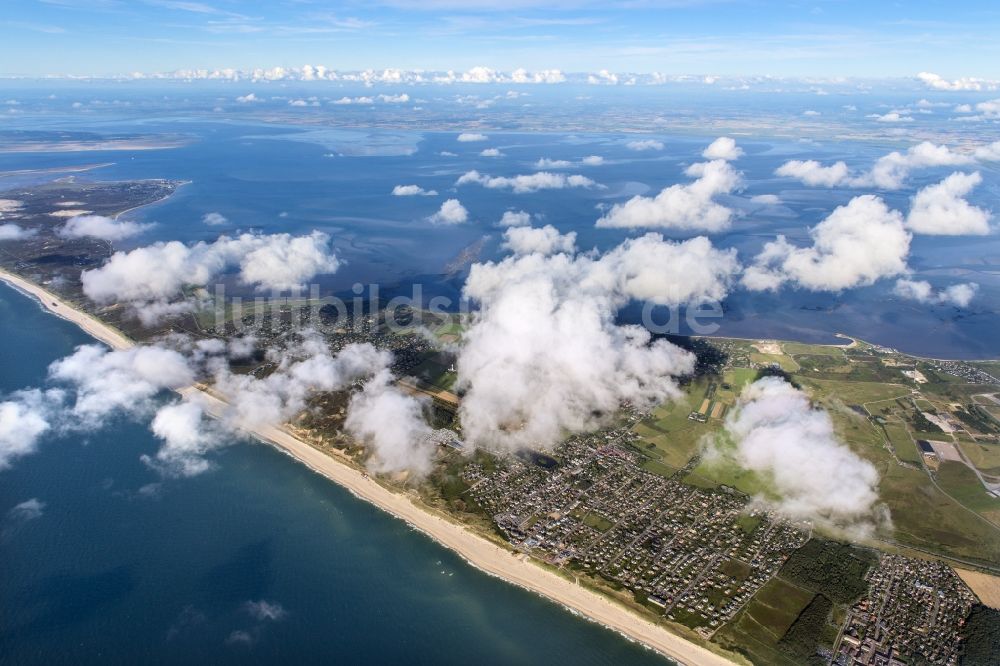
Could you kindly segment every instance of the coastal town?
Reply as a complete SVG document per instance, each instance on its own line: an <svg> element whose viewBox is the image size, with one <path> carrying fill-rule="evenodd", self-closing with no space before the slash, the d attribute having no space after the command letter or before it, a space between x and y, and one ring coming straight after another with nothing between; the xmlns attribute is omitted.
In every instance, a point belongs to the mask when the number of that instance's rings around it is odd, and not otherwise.
<svg viewBox="0 0 1000 666"><path fill-rule="evenodd" d="M642 469L635 453L619 443L635 435L623 428L572 439L556 452L561 462L548 468L522 458L512 458L503 470L487 476L474 464L465 469L471 496L483 507L515 546L551 564L594 575L626 587L654 611L709 636L733 616L780 567L790 552L810 538L808 530L774 520L764 511L748 509L746 498L737 493L704 491Z"/></svg>
<svg viewBox="0 0 1000 666"><path fill-rule="evenodd" d="M885 554L869 572L867 592L848 612L833 662L839 666L865 666L922 663L951 665L959 663L962 625L977 599L951 568L941 563Z"/></svg>

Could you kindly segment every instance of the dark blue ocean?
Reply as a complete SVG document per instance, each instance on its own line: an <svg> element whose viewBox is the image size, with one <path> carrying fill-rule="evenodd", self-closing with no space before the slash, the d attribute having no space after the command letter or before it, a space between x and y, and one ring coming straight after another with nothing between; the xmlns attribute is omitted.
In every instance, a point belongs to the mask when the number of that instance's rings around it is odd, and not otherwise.
<svg viewBox="0 0 1000 666"><path fill-rule="evenodd" d="M498 663L663 664L656 655L539 597L482 574L430 540L264 444L238 444L214 454L215 470L193 479L163 481L138 459L158 446L144 423L121 421L89 436L44 437L38 453L16 460L12 469L0 471L0 664L449 663ZM0 284L0 394L44 383L47 365L90 340L70 324L42 311L38 303ZM36 500L37 512L10 511L28 500Z"/></svg>

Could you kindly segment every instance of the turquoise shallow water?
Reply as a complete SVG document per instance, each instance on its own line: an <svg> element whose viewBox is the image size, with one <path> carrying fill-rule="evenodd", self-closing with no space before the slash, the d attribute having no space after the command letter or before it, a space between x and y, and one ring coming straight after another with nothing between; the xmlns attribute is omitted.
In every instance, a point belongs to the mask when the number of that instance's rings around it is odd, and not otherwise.
<svg viewBox="0 0 1000 666"><path fill-rule="evenodd" d="M141 463L138 456L155 450L156 442L143 423L120 421L87 436L46 437L36 454L20 459L0 476L0 664L175 663L491 663L664 664L658 656L539 597L482 574L419 533L361 501L268 446L239 444L214 455L215 470L194 479L163 481ZM68 323L43 312L34 301L0 285L0 394L43 383L48 364L90 340ZM40 516L29 521L13 517L9 509L33 497L45 505ZM248 602L266 602L274 620Z"/></svg>

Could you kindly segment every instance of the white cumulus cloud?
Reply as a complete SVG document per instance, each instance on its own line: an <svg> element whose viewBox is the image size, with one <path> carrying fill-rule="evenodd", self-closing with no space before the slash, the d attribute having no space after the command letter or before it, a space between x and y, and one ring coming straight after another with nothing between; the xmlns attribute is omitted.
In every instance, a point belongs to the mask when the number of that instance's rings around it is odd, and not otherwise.
<svg viewBox="0 0 1000 666"><path fill-rule="evenodd" d="M393 189L391 193L394 196L434 196L438 194L436 190L426 190L419 186L415 185L396 185Z"/></svg>
<svg viewBox="0 0 1000 666"><path fill-rule="evenodd" d="M626 147L630 150L639 152L646 151L660 151L664 149L664 145L661 141L653 139L647 139L643 140L634 140L626 143Z"/></svg>
<svg viewBox="0 0 1000 666"><path fill-rule="evenodd" d="M439 210L427 219L434 224L447 225L455 225L467 222L469 218L469 214L466 208L462 205L458 199L449 199L443 202Z"/></svg>
<svg viewBox="0 0 1000 666"><path fill-rule="evenodd" d="M34 236L35 234L34 230L28 230L16 224L10 223L0 224L0 241L22 240Z"/></svg>
<svg viewBox="0 0 1000 666"><path fill-rule="evenodd" d="M902 216L898 211L890 210L881 199L870 194L853 198L847 205L839 207L825 219L809 231L813 245L798 248L779 235L776 241L767 243L743 276L743 285L752 290L778 289L786 281L813 291L839 291L847 288L872 284L880 278L896 276L906 272L911 236L904 226Z"/></svg>
<svg viewBox="0 0 1000 666"><path fill-rule="evenodd" d="M232 267L239 267L240 282L261 289L284 290L301 286L317 274L336 272L340 262L329 246L329 237L320 231L306 236L245 234L235 237L222 236L212 243L200 242L189 246L177 241L160 242L126 252L117 252L101 267L81 273L84 294L94 301L103 304L119 302L129 304L146 324L157 322L157 315L184 309L185 304L172 302L186 286L204 287Z"/></svg>
<svg viewBox="0 0 1000 666"><path fill-rule="evenodd" d="M351 397L345 427L350 434L369 448L372 453L368 465L379 472L395 472L407 470L419 478L430 472L432 457L436 446L431 439L432 430L424 418L425 405L421 400L405 392L392 383L392 375L384 368L365 383L363 389Z"/></svg>
<svg viewBox="0 0 1000 666"><path fill-rule="evenodd" d="M698 177L693 183L670 185L653 198L637 195L624 203L616 204L596 222L596 226L608 228L634 228L638 227L717 232L729 228L733 217L733 211L714 200L716 196L730 193L742 184L741 174L733 169L727 161L719 159L710 162L693 164L686 171L687 175Z"/></svg>
<svg viewBox="0 0 1000 666"><path fill-rule="evenodd" d="M654 341L643 327L618 325L614 319L619 308L634 298L670 305L724 297L733 273L738 269L734 251L716 251L705 237L675 244L654 233L628 241L602 256L540 253L520 254L499 261L472 265L464 294L479 305L464 336L457 363L459 389L465 391L460 408L461 424L468 444L509 449L555 446L566 434L593 429L606 421L624 400L645 408L678 394L674 378L692 371L694 357L663 339Z"/></svg>
<svg viewBox="0 0 1000 666"><path fill-rule="evenodd" d="M779 497L773 504L778 511L792 518L823 522L866 532L878 524L878 472L872 464L861 458L839 440L830 417L826 412L813 407L804 393L781 379L771 377L758 380L745 388L736 407L726 418L725 430L736 449L728 451L725 444L716 443L714 453L733 457L736 463L765 477Z"/></svg>
<svg viewBox="0 0 1000 666"><path fill-rule="evenodd" d="M982 176L977 172L969 174L960 172L955 172L940 182L922 189L911 199L911 208L906 220L906 226L915 233L933 235L984 235L990 233L990 211L974 206L963 198L982 182Z"/></svg>
<svg viewBox="0 0 1000 666"><path fill-rule="evenodd" d="M462 185L472 183L477 183L489 189L510 189L515 193L529 193L547 189L586 188L601 187L594 180L578 174L573 175L559 174L543 171L531 174L509 177L491 176L472 170L464 174L456 181L456 185Z"/></svg>
<svg viewBox="0 0 1000 666"><path fill-rule="evenodd" d="M203 223L209 226L220 226L225 224L229 221L225 216L218 212L209 212L203 215L202 220Z"/></svg>
<svg viewBox="0 0 1000 666"><path fill-rule="evenodd" d="M968 77L951 80L946 79L937 74L928 72L922 72L917 75L918 79L931 89L946 91L985 91L996 90L1000 86L1000 82L990 80Z"/></svg>
<svg viewBox="0 0 1000 666"><path fill-rule="evenodd" d="M532 215L524 210L517 211L509 210L504 212L501 218L497 224L500 227L517 227L526 226L531 225Z"/></svg>
<svg viewBox="0 0 1000 666"><path fill-rule="evenodd" d="M735 140L729 137L719 137L714 141L703 151L702 156L709 160L717 160L719 159L729 161L736 160L744 154L743 149L737 146Z"/></svg>
<svg viewBox="0 0 1000 666"><path fill-rule="evenodd" d="M958 307L967 307L977 293L979 285L971 282L952 285L936 292L928 281L919 280L901 279L896 282L893 292L899 297L925 304L946 304Z"/></svg>
<svg viewBox="0 0 1000 666"><path fill-rule="evenodd" d="M526 226L511 226L504 233L504 247L516 254L522 254L539 253L545 255L561 252L572 253L575 249L576 232L562 234L554 227L549 224L539 228L534 228Z"/></svg>
<svg viewBox="0 0 1000 666"><path fill-rule="evenodd" d="M108 241L120 241L141 234L152 225L128 221L119 220L99 215L81 215L69 219L65 225L59 229L57 233L64 238L75 238L90 237Z"/></svg>

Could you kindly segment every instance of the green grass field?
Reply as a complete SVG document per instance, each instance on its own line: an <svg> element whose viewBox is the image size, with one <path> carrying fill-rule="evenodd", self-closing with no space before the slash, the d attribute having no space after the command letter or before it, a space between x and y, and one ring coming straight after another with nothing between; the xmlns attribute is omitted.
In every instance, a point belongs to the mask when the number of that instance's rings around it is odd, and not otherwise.
<svg viewBox="0 0 1000 666"><path fill-rule="evenodd" d="M924 471L901 467L893 463L880 467L879 496L890 510L893 529L892 537L900 543L960 558L971 558L995 562L1000 560L1000 531L935 487Z"/></svg>
<svg viewBox="0 0 1000 666"><path fill-rule="evenodd" d="M761 365L769 365L776 362L782 369L788 372L793 372L799 370L799 365L793 357L783 354L768 354L754 351L749 354L752 361Z"/></svg>
<svg viewBox="0 0 1000 666"><path fill-rule="evenodd" d="M645 455L663 464L676 469L684 466L699 449L701 439L716 428L711 424L689 420L688 415L700 406L709 382L705 378L692 383L678 400L668 402L653 411L650 418L635 425L634 430L641 438L638 447Z"/></svg>
<svg viewBox="0 0 1000 666"><path fill-rule="evenodd" d="M994 444L981 444L968 441L964 441L959 445L966 457L984 474L995 475L1000 475L1000 445Z"/></svg>
<svg viewBox="0 0 1000 666"><path fill-rule="evenodd" d="M795 355L805 354L812 355L844 356L844 351L842 347L823 345L816 345L794 342L783 342L782 347L786 354Z"/></svg>
<svg viewBox="0 0 1000 666"><path fill-rule="evenodd" d="M905 426L901 424L895 424L889 423L884 426L885 432L889 439L894 451L900 460L920 465L922 457L918 450L916 445Z"/></svg>
<svg viewBox="0 0 1000 666"><path fill-rule="evenodd" d="M781 651L777 644L815 595L776 576L762 587L741 612L717 634L720 643L736 649L758 664L797 664L795 660Z"/></svg>
<svg viewBox="0 0 1000 666"><path fill-rule="evenodd" d="M988 494L973 471L962 463L951 461L946 461L941 464L937 474L937 480L942 489L965 506L985 516L994 522L1000 521L1000 499Z"/></svg>

